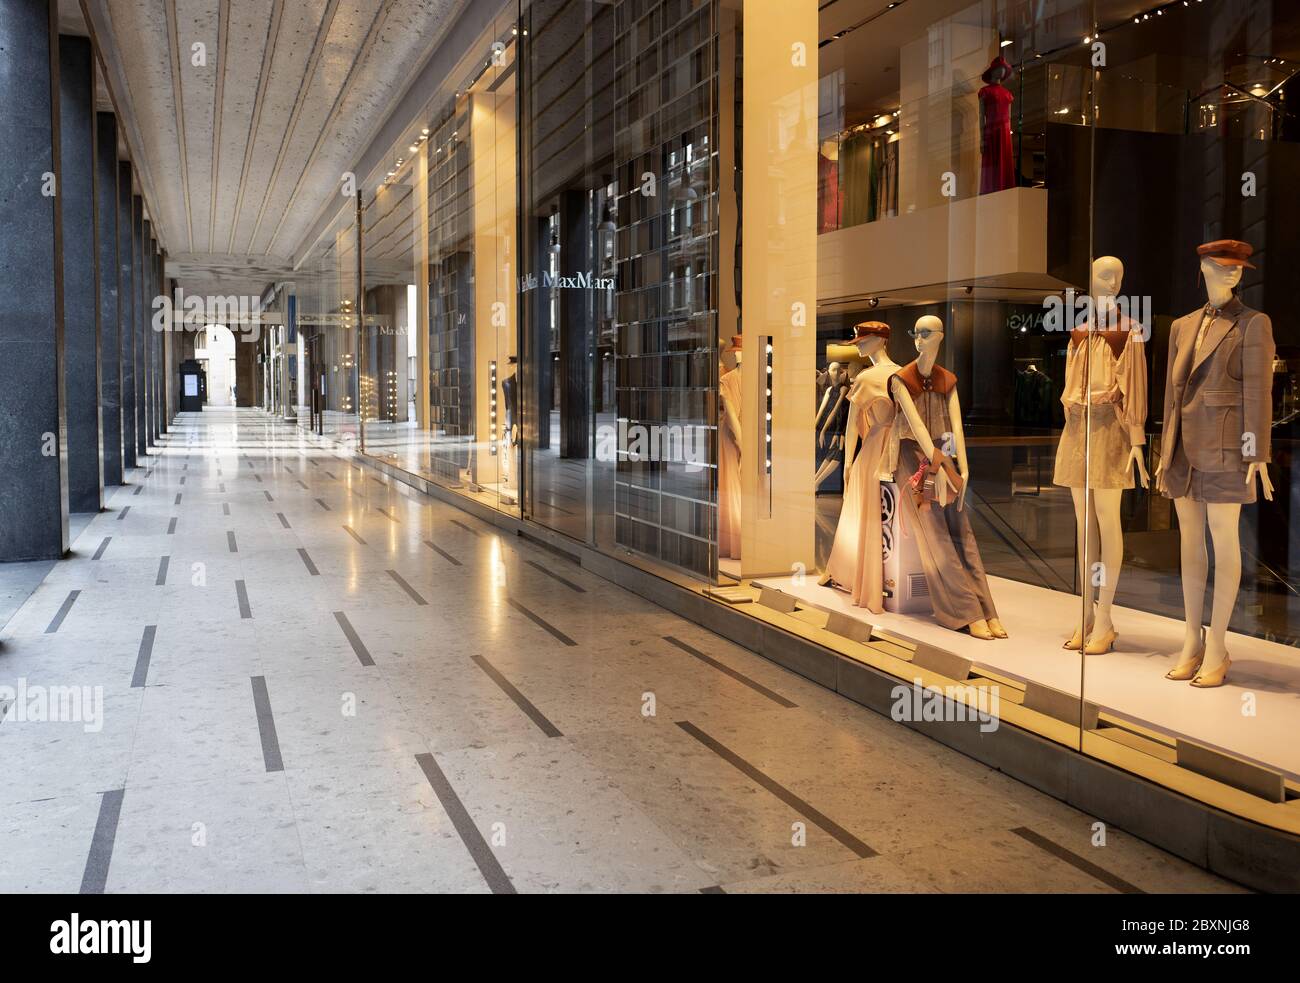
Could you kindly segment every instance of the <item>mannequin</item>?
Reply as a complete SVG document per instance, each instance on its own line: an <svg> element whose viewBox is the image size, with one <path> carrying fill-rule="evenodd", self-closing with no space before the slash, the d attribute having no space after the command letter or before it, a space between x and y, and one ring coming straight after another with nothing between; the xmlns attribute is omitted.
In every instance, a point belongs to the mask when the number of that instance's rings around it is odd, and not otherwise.
<svg viewBox="0 0 1300 983"><path fill-rule="evenodd" d="M852 414L849 399L853 381L866 363L856 358L848 362L832 362L828 367L829 384L823 398L822 405L814 422L815 426L819 425L817 443L819 448L828 449L827 453L814 478L814 487L818 488L844 463L846 435Z"/></svg>
<svg viewBox="0 0 1300 983"><path fill-rule="evenodd" d="M1144 488L1149 484L1144 458L1148 387L1144 340L1135 323L1117 311L1116 297L1122 286L1123 264L1116 256L1102 256L1092 263L1090 290L1093 311L1088 323L1072 331L1067 351L1065 384L1061 399L1066 417L1056 456L1054 483L1071 489L1076 517L1079 581L1085 597L1086 617L1063 647L1093 655L1110 652L1118 635L1112 621L1112 608L1123 560L1121 501L1123 490L1134 486L1134 470ZM1100 584L1093 570L1100 554ZM1098 592L1093 613L1094 585Z"/></svg>
<svg viewBox="0 0 1300 983"><path fill-rule="evenodd" d="M888 383L898 368L885 351L891 329L883 322L869 321L857 324L851 344L856 346L860 358L873 363L857 373L847 397L850 407L844 440L845 498L825 573L819 582L823 586L833 585L849 591L853 604L880 614L883 609L883 558L879 478L896 410L888 395Z"/></svg>
<svg viewBox="0 0 1300 983"><path fill-rule="evenodd" d="M732 337L731 344L724 350L723 364L730 362L732 367L720 375L719 384L718 545L718 557L739 559L741 554L741 484L740 463L741 431L741 355L742 335Z"/></svg>
<svg viewBox="0 0 1300 983"><path fill-rule="evenodd" d="M985 84L977 93L980 110L981 163L980 168L980 194L992 193L1014 187L1016 183L1011 132L1011 106L1014 96L1002 83L1010 79L1013 72L1010 64L999 54L981 76Z"/></svg>
<svg viewBox="0 0 1300 983"><path fill-rule="evenodd" d="M1246 307L1234 294L1253 249L1249 244L1235 240L1215 240L1197 247L1208 305L1174 322L1170 335L1161 459L1156 479L1160 492L1173 499L1181 532L1181 568L1186 624L1179 662L1165 677L1201 688L1222 686L1232 663L1226 648L1226 633L1239 589L1241 568L1239 529L1241 506L1256 501L1256 483L1270 501L1274 492L1267 468L1270 451L1272 361L1276 354L1269 317ZM1208 563L1205 536L1208 527L1216 561L1213 603L1208 634L1202 631Z"/></svg>
<svg viewBox="0 0 1300 983"><path fill-rule="evenodd" d="M929 315L919 318L911 331L919 357L892 377L889 387L900 412L894 422L890 456L895 462L895 478L907 531L917 537L936 621L951 629L966 629L974 637L986 640L1009 637L995 608L964 503L969 486L969 469L955 375L935 364L945 331L941 319ZM921 509L905 490L931 463L951 467L949 455L932 441L935 431L940 434L945 446L955 453L962 489L956 494L944 469L935 473L935 502Z"/></svg>

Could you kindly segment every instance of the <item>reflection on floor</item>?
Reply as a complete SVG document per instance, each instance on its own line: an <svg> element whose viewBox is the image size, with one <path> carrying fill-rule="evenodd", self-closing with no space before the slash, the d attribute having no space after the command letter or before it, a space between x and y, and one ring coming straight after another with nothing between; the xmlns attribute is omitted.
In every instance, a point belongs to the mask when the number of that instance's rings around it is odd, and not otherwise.
<svg viewBox="0 0 1300 983"><path fill-rule="evenodd" d="M1164 679L1164 673L1176 663L1183 636L1183 623L1158 615L1116 607L1113 620L1120 635L1111 654L1084 657L1062 648L1080 617L1079 597L993 576L990 584L999 615L1012 637L1004 641L985 641L943 628L926 615L874 614L853 606L845 592L806 579L798 586L792 578L763 578L756 583L786 591L819 608L843 612L905 638L930 644L1021 680L1032 680L1075 695L1079 694L1082 658L1085 697L1107 711L1170 735L1191 738L1300 777L1300 747L1294 739L1300 725L1300 649L1230 632L1227 646L1233 661L1230 679L1222 688L1202 690ZM1254 693L1255 714L1243 713L1243 694Z"/></svg>
<svg viewBox="0 0 1300 983"><path fill-rule="evenodd" d="M1233 887L1114 829L1095 847L1092 818L849 702L537 548L333 455L315 441L252 410L215 410L179 418L161 451L128 478L0 634L0 685L23 695L0 726L0 891L700 891L1182 891L1229 890ZM45 722L29 711L36 686L91 686L81 721Z"/></svg>

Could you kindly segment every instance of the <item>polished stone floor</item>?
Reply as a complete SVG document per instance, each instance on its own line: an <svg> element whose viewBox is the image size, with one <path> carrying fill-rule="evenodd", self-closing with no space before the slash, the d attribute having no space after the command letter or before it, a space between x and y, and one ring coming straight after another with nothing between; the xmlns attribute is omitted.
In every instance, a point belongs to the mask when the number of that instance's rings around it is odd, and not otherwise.
<svg viewBox="0 0 1300 983"><path fill-rule="evenodd" d="M202 891L1079 892L1236 890L1233 886L1112 828L1100 839L1092 818L820 688L533 545L340 458L302 433L253 410L216 409L179 418L162 446L76 537L72 556L54 566L0 632L0 684L11 694L0 736L0 891Z"/></svg>

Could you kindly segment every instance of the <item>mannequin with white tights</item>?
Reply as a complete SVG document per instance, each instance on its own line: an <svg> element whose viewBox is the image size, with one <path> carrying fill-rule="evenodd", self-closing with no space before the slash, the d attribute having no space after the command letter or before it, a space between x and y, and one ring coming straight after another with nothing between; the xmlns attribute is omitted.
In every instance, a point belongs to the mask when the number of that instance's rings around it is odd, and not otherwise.
<svg viewBox="0 0 1300 983"><path fill-rule="evenodd" d="M1241 575L1241 553L1239 527L1242 504L1238 502L1204 502L1185 496L1174 498L1181 536L1181 572L1185 614L1185 635L1177 666L1166 675L1170 680L1191 680L1194 687L1208 688L1223 684L1230 662L1225 638L1237 597ZM1223 265L1205 256L1200 263L1210 309L1220 311L1235 300L1234 291L1243 276L1242 265ZM1203 634L1205 589L1208 575L1207 526L1213 546L1215 562L1214 594L1208 633ZM1266 499L1272 501L1274 492L1265 461L1251 461L1247 466L1243 480L1248 487L1258 481ZM1157 469L1157 482L1162 481L1162 470Z"/></svg>
<svg viewBox="0 0 1300 983"><path fill-rule="evenodd" d="M1110 651L1118 634L1112 621L1112 609L1124 557L1121 503L1124 487L1102 487L1098 477L1110 468L1093 465L1091 481L1069 483L1075 511L1079 578L1085 600L1085 616L1064 648L1094 655ZM1145 437L1139 432L1147 414L1145 356L1138 347L1117 359L1125 368L1119 373L1107 373L1105 367L1092 362L1090 356L1104 359L1107 349L1088 336L1081 347L1071 344L1068 358L1083 360L1081 403L1076 408L1081 418L1094 414L1112 413L1093 433L1111 425L1123 440L1124 425L1111 410L1112 403L1093 402L1098 391L1126 387L1107 376L1124 374L1134 381L1122 398L1139 404L1127 415L1138 422L1131 428L1138 433L1120 464L1123 445L1098 441L1091 454L1113 453L1113 463L1126 473L1130 487L1134 470L1143 489L1150 485L1145 462ZM1090 286L1093 315L1087 329L1095 334L1114 324L1121 332L1130 328L1118 315L1116 297L1120 292L1125 268L1117 257L1103 255L1092 263ZM1131 333L1124 346L1142 341L1136 333Z"/></svg>

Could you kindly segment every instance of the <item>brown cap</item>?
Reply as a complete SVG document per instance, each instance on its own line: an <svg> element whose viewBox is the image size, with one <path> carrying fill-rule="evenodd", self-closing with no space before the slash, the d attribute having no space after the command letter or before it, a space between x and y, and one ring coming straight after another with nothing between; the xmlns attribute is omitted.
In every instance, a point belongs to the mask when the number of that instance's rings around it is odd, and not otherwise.
<svg viewBox="0 0 1300 983"><path fill-rule="evenodd" d="M730 344L724 350L734 351L738 351L742 349L743 335L736 335L731 338Z"/></svg>
<svg viewBox="0 0 1300 983"><path fill-rule="evenodd" d="M856 343L873 336L889 339L891 330L890 326L884 322L874 321L865 321L857 324L854 329L855 333L849 343Z"/></svg>
<svg viewBox="0 0 1300 983"><path fill-rule="evenodd" d="M1197 247L1198 256L1210 259L1222 266L1242 266L1253 269L1257 268L1247 260L1253 254L1253 247L1246 242L1228 239L1223 239L1205 243Z"/></svg>

